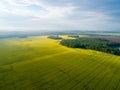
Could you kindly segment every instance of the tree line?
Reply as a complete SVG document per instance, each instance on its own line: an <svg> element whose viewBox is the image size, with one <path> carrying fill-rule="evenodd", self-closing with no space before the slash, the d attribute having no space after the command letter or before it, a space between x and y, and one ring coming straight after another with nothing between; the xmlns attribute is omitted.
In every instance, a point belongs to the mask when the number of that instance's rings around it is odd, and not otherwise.
<svg viewBox="0 0 120 90"><path fill-rule="evenodd" d="M81 38L77 39L65 39L61 40L61 42L60 43L65 46L73 48L77 48L90 49L104 52L116 55L119 55L120 57L120 49L117 47L120 47L120 43L108 41L109 40L94 38Z"/></svg>
<svg viewBox="0 0 120 90"><path fill-rule="evenodd" d="M57 40L62 39L60 36L56 35L51 35L53 36L48 36L48 38L52 39L56 39Z"/></svg>

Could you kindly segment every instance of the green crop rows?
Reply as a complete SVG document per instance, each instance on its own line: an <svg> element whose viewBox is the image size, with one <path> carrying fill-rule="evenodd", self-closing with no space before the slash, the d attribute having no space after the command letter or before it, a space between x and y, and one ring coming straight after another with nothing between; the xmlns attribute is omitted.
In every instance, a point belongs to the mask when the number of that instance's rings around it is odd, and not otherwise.
<svg viewBox="0 0 120 90"><path fill-rule="evenodd" d="M59 42L60 41L49 39L45 36L41 37L33 37L17 39L6 39L0 40L0 90L120 90L120 57L100 52L89 50L68 48L60 45Z"/></svg>

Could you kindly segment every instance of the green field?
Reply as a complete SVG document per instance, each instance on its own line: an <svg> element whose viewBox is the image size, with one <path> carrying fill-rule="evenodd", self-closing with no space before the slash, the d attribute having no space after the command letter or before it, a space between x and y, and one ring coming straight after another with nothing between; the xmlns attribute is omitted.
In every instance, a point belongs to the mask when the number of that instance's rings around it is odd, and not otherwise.
<svg viewBox="0 0 120 90"><path fill-rule="evenodd" d="M35 37L21 38L1 39L0 42L0 90L120 90L120 56L117 56L100 52L90 50L78 49L68 48L59 44L59 40L48 39L47 36L37 36ZM68 37L66 36L62 36L66 38Z"/></svg>

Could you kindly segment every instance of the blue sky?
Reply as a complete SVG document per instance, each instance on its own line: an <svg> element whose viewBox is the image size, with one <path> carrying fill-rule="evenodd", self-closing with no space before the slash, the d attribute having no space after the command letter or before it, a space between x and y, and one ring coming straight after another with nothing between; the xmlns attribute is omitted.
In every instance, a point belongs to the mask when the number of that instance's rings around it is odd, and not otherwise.
<svg viewBox="0 0 120 90"><path fill-rule="evenodd" d="M120 30L120 0L0 0L0 31L16 31L20 30L22 31L27 30L41 30L39 31L46 30L50 31L57 30Z"/></svg>

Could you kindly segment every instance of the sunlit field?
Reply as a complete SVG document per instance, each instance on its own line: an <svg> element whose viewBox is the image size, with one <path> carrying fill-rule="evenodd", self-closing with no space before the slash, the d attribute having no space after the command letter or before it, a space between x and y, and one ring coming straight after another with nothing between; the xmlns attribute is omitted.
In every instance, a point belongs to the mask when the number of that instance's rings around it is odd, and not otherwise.
<svg viewBox="0 0 120 90"><path fill-rule="evenodd" d="M58 40L48 39L47 36L34 36L36 37L18 38L4 39L0 39L0 90L120 90L120 56L116 56L114 55L91 50L80 49L70 48L60 45L60 40ZM61 36L64 38L68 38L68 36Z"/></svg>

